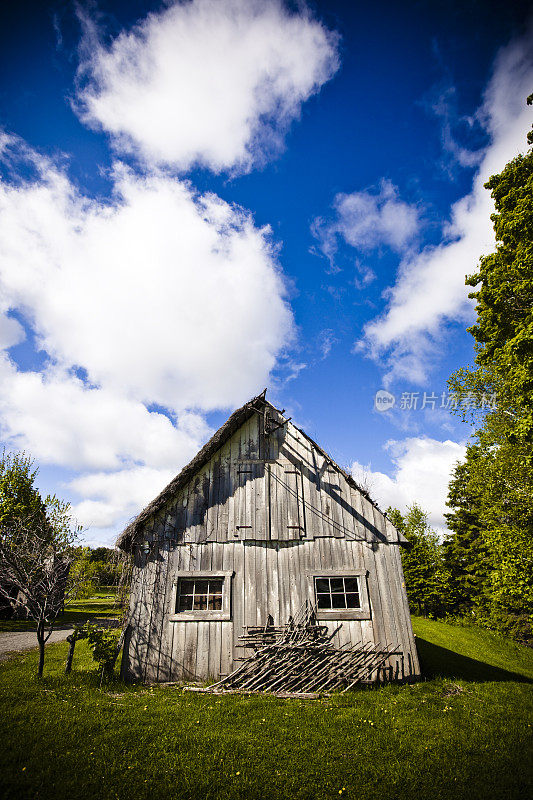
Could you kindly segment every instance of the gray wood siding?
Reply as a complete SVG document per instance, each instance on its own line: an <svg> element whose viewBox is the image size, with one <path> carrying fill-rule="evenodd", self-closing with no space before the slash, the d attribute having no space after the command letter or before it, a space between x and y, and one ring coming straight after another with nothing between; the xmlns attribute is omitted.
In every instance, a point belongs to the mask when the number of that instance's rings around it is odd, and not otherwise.
<svg viewBox="0 0 533 800"><path fill-rule="evenodd" d="M365 570L370 606L370 619L327 620L331 634L340 624L335 643L369 643L400 646L402 656L392 656L385 666L389 679L415 678L420 672L408 609L396 531L382 513L346 479L339 470L290 422L265 437L262 415L254 414L143 529L143 540L149 544L148 555L137 545L130 603L130 625L123 657L124 675L148 681L217 679L233 670L244 653L237 641L245 625L264 624L270 613L276 625L287 622L307 600L314 602L312 571L342 569ZM206 571L231 572L231 621L172 621L176 575L181 571Z"/></svg>
<svg viewBox="0 0 533 800"><path fill-rule="evenodd" d="M264 624L270 613L278 626L298 611L306 600L314 601L312 571L337 569L365 570L371 610L370 620L328 620L324 622L332 633L340 625L335 638L337 645L371 642L399 646L403 656L390 658L386 665L391 679L413 678L420 674L406 601L398 549L396 544L381 544L374 550L370 544L344 539L322 537L316 540L276 542L259 541L213 542L164 548L160 556L138 569L132 596L132 607L136 609L132 624L132 633L125 657L128 675L150 681L215 679L235 668L244 651L237 643L245 625ZM200 572L211 570L234 571L231 589L231 621L169 621L173 612L171 588L178 572L186 570Z"/></svg>

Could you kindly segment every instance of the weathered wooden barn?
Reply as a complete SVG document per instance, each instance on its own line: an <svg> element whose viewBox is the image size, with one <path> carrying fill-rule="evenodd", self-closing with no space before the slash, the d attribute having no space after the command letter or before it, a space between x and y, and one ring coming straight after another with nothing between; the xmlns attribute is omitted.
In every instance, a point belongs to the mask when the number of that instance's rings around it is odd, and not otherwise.
<svg viewBox="0 0 533 800"><path fill-rule="evenodd" d="M129 622L122 663L124 676L150 681L209 680L230 674L249 652L240 640L245 628L285 625L306 606L315 610L313 618L337 648L373 648L388 655L369 676L373 680L413 680L420 674L399 554L406 541L362 488L301 430L265 399L265 392L238 409L172 482L148 505L120 536L117 545L134 556Z"/></svg>

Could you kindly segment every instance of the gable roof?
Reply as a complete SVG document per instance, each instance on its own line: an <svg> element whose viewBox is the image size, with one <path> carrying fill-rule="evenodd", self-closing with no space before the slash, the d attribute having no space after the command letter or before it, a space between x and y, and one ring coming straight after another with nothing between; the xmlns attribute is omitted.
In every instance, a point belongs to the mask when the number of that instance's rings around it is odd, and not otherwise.
<svg viewBox="0 0 533 800"><path fill-rule="evenodd" d="M215 433L196 455L161 492L158 496L143 509L139 514L124 530L117 539L116 546L125 551L130 550L143 524L164 507L167 503L210 459L241 426L255 413L259 412L268 406L280 415L281 412L265 399L266 389L262 393L247 402L231 414L227 420ZM379 506L369 495L367 491L357 484L353 477L338 465L315 441L302 430L294 426L328 461L331 465L341 473L349 484L360 492L379 510ZM408 542L398 531L398 541L403 544Z"/></svg>

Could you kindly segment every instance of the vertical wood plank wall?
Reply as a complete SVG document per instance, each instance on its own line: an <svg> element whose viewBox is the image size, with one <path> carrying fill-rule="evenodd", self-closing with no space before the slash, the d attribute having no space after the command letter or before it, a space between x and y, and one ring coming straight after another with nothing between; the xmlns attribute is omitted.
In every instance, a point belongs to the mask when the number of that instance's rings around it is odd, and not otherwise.
<svg viewBox="0 0 533 800"><path fill-rule="evenodd" d="M285 623L308 600L314 603L312 571L350 569L365 571L371 610L370 619L344 621L334 640L339 644L371 643L398 646L402 655L390 657L383 670L390 680L416 678L420 672L407 601L396 532L385 516L342 475L301 432L288 422L268 437L263 436L261 416L256 413L235 433L143 531L143 538L150 543L150 554L136 547L130 604L130 626L123 657L123 675L148 681L217 679L233 670L245 652L237 642L245 625L263 625L270 613L276 625ZM231 621L172 621L176 575L181 571L231 571ZM326 621L331 633L339 626L339 621Z"/></svg>

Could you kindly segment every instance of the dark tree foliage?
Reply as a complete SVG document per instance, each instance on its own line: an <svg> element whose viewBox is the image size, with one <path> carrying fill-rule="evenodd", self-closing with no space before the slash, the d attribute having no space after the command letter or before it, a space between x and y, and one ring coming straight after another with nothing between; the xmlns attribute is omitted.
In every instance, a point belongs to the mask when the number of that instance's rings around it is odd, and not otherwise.
<svg viewBox="0 0 533 800"><path fill-rule="evenodd" d="M448 576L445 568L442 549L437 535L428 524L427 514L417 504L413 504L403 516L398 509L387 508L387 515L398 530L408 539L410 548L402 548L402 563L408 600L412 611L425 616L442 616L446 611Z"/></svg>
<svg viewBox="0 0 533 800"><path fill-rule="evenodd" d="M102 562L104 563L112 561L115 555L115 551L113 549L101 546L96 548L89 548L89 557L91 562Z"/></svg>
<svg viewBox="0 0 533 800"><path fill-rule="evenodd" d="M490 592L489 579L491 568L491 556L480 524L481 504L481 494L469 481L470 464L479 458L479 448L475 445L470 445L467 449L467 462L457 464L449 487L448 504L454 511L445 515L448 527L451 532L446 538L443 544L444 564L449 577L449 584L447 591L450 610L465 612L476 606L480 608L485 606Z"/></svg>
<svg viewBox="0 0 533 800"><path fill-rule="evenodd" d="M517 157L507 165L501 174L492 176L485 186L490 189L495 202L496 212L492 217L497 243L496 251L481 259L478 272L466 279L467 284L478 289L469 296L476 300L477 321L469 330L476 342L476 359L477 369L464 371L467 389L485 388L496 391L499 409L505 411L514 422L508 429L514 441L520 434L531 441L533 434L533 150L526 155Z"/></svg>

